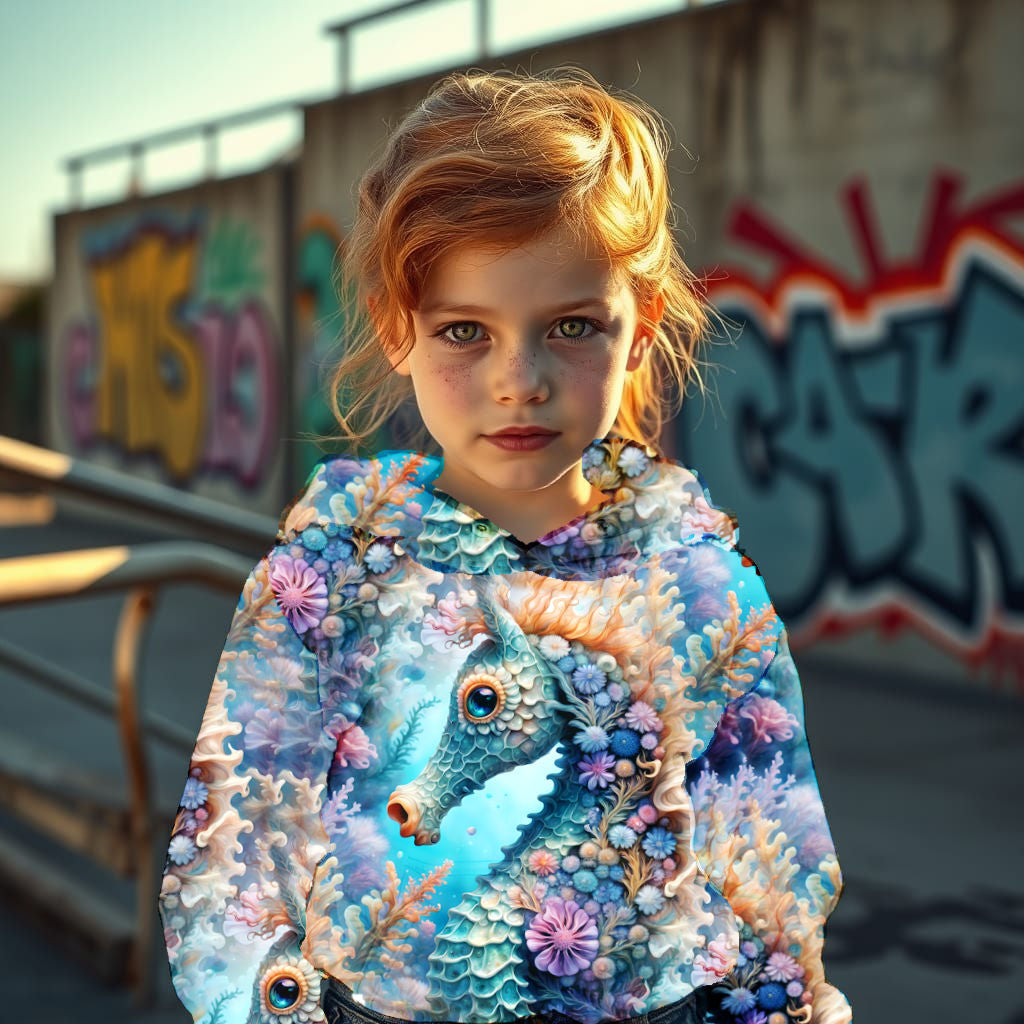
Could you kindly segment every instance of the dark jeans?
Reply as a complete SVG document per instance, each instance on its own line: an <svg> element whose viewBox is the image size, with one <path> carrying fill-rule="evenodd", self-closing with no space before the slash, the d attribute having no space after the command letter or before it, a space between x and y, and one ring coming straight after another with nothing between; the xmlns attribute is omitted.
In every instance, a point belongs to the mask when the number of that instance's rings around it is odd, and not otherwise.
<svg viewBox="0 0 1024 1024"><path fill-rule="evenodd" d="M322 1004L328 1024L409 1024L408 1020L383 1014L352 1000L352 990L341 982L333 978L328 978L323 991ZM709 987L700 987L683 999L645 1014L623 1019L622 1024L705 1024L709 1020L717 1020L712 1016L705 1016L712 1008L712 995ZM576 1024L575 1020L557 1011L518 1018L509 1024Z"/></svg>

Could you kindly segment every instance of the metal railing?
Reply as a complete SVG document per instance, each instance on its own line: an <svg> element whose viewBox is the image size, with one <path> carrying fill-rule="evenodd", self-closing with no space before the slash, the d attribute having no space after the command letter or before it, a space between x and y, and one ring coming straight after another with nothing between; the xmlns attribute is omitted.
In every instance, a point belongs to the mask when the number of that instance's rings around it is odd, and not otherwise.
<svg viewBox="0 0 1024 1024"><path fill-rule="evenodd" d="M339 69L340 91L343 95L351 92L351 58L350 33L353 29L386 19L414 8L437 4L440 0L404 0L389 7L356 16L334 23L324 30L329 33L337 35L339 43ZM489 54L490 16L490 0L475 0L475 16L476 60L485 59Z"/></svg>
<svg viewBox="0 0 1024 1024"><path fill-rule="evenodd" d="M154 525L199 531L206 539L214 539L223 546L262 551L270 544L277 531L277 521L268 516L90 463L52 450L0 435L0 470L15 478L139 515Z"/></svg>
<svg viewBox="0 0 1024 1024"><path fill-rule="evenodd" d="M107 689L39 656L0 639L0 663L22 678L117 722L128 790L126 807L86 791L79 767L33 756L17 758L18 737L0 747L0 804L41 833L121 877L135 879L134 921L127 975L140 1006L152 1001L151 973L159 859L153 843L165 825L154 806L146 750L146 739L161 742L187 757L195 738L185 729L159 715L141 713L137 691L140 651L160 586L174 581L196 581L237 596L253 564L249 558L209 544L179 540L86 549L0 559L0 608L67 597L126 591L113 643L113 691ZM0 437L0 471L50 488L132 508L158 518L252 541L260 536L265 551L274 541L276 521L78 462L58 453ZM13 870L21 872L23 887L33 889L35 865L15 855ZM71 912L66 908L48 908L51 913ZM12 854L8 843L0 853Z"/></svg>
<svg viewBox="0 0 1024 1024"><path fill-rule="evenodd" d="M338 92L321 96L290 99L215 118L209 118L117 143L77 153L64 160L64 168L69 176L71 209L80 208L82 201L82 181L85 168L89 165L127 157L133 162L130 180L136 190L141 191L143 160L147 152L167 145L201 137L205 140L205 176L207 180L217 176L218 142L221 133L227 129L277 116L290 111L299 112L308 106L352 93L352 31L400 15L416 8L447 3L452 0L403 0L388 7L347 18L326 26L324 31L339 38L339 87ZM482 61L498 55L491 41L491 0L474 0L475 39L476 45L472 60ZM629 19L625 24L633 24L662 17L673 11L660 10ZM680 10L720 0L679 0ZM375 81L369 88L377 88L402 78L381 82ZM588 33L607 30L588 28ZM552 38L544 44L557 42L559 38Z"/></svg>

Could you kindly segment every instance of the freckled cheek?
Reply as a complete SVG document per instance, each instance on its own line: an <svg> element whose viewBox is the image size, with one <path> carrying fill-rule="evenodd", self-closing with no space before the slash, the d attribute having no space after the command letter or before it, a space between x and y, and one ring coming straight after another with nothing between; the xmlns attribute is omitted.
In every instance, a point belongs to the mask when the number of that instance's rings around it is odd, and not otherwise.
<svg viewBox="0 0 1024 1024"><path fill-rule="evenodd" d="M471 392L472 376L470 367L465 364L441 359L432 362L428 369L431 391L438 404L443 403L448 408L460 408L473 406L475 400Z"/></svg>
<svg viewBox="0 0 1024 1024"><path fill-rule="evenodd" d="M614 390L614 379L616 375L616 368L613 360L603 356L595 355L581 357L568 367L563 377L564 387L568 393L574 396L584 404L592 400L595 395L609 398Z"/></svg>

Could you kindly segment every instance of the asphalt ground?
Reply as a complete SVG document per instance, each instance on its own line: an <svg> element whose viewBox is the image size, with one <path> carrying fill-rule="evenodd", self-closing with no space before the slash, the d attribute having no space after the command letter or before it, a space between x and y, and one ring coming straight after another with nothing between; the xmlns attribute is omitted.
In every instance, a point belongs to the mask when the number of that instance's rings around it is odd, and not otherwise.
<svg viewBox="0 0 1024 1024"><path fill-rule="evenodd" d="M807 735L845 883L845 891L826 928L825 975L849 997L858 1024L1024 1024L1024 787L1020 765L1024 747L1024 700L971 687L940 686L825 661L813 651L794 651L804 691ZM0 984L7 997L3 1019L42 1024L136 1021L140 1024L185 1024L190 1016L175 999L161 946L154 951L155 995L149 1007L137 1008L130 990L101 982L84 955L40 924L40 915L8 900L0 903ZM198 585L174 583L160 593L142 656L142 702L196 734L234 605L234 597ZM111 649L121 596L101 595L0 609L0 636L110 688ZM0 725L49 749L58 763L112 779L112 794L123 774L114 724L0 668L4 715ZM85 516L80 509L61 509L49 525L0 526L0 558L169 537L165 534ZM174 805L186 773L187 754L153 745L150 763L159 802ZM66 857L65 868L81 887L131 904L131 886ZM0 840L26 837L23 827L7 814L0 817Z"/></svg>

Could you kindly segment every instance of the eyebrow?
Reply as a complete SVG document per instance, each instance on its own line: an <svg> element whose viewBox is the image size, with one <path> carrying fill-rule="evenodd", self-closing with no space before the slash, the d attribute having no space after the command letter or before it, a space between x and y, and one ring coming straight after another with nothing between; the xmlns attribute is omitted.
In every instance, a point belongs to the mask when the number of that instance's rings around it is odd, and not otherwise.
<svg viewBox="0 0 1024 1024"><path fill-rule="evenodd" d="M439 301L423 307L418 311L422 314L426 315L442 311L447 312L480 315L493 315L496 311L488 308L471 304L450 304L444 301ZM542 315L552 315L556 312L588 306L599 306L608 309L607 299L599 297L585 297L560 303L546 310L542 311Z"/></svg>

